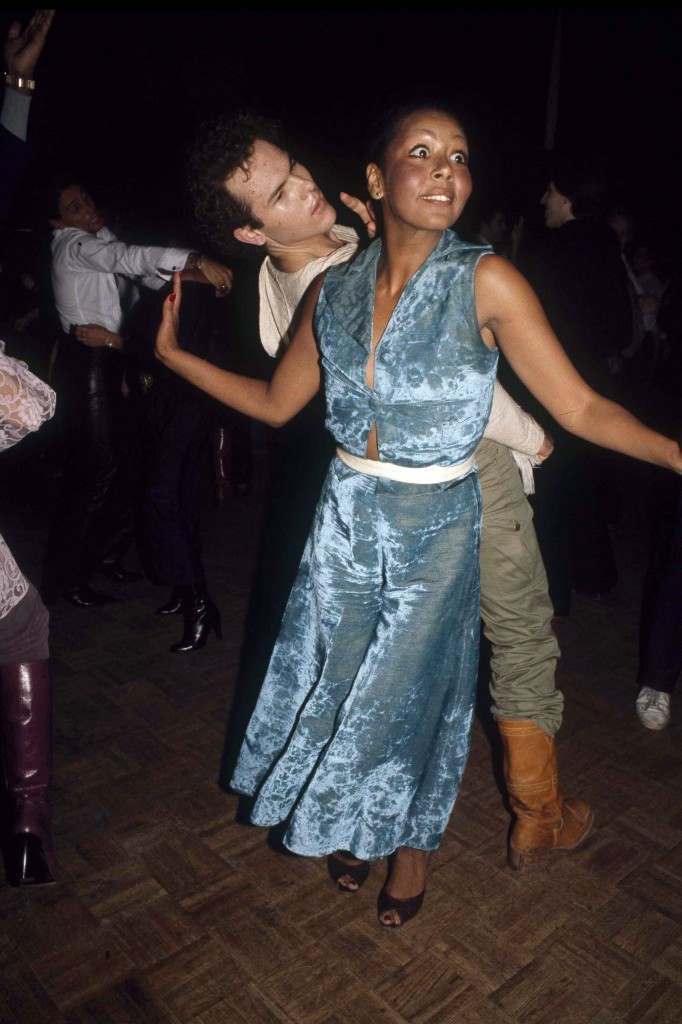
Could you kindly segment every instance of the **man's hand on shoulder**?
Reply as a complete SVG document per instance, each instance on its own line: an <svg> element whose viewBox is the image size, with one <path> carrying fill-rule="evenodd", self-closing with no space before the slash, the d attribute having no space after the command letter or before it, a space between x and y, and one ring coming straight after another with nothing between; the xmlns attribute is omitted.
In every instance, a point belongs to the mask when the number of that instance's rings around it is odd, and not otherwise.
<svg viewBox="0 0 682 1024"><path fill-rule="evenodd" d="M370 239L374 239L376 235L376 218L371 200L364 202L358 198L342 191L339 194L341 201L360 218L365 228Z"/></svg>
<svg viewBox="0 0 682 1024"><path fill-rule="evenodd" d="M543 462L551 455L554 450L554 445L553 438L549 434L545 432L543 443L538 452L536 458Z"/></svg>

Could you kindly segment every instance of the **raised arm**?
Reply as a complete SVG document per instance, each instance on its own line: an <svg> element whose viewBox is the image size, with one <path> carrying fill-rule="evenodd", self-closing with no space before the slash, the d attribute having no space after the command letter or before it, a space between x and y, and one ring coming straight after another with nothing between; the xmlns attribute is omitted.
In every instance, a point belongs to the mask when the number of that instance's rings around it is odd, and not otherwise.
<svg viewBox="0 0 682 1024"><path fill-rule="evenodd" d="M163 285L163 273L169 276L171 272L184 270L190 254L189 250L164 247L128 245L108 235L100 236L79 232L74 237L69 239L66 246L66 258L70 268L84 269L105 273L118 273L132 277L150 277L158 275L159 284Z"/></svg>
<svg viewBox="0 0 682 1024"><path fill-rule="evenodd" d="M282 426L296 415L320 389L320 378L318 354L312 327L314 311L322 284L322 275L312 282L298 308L292 339L270 382L263 381L220 369L212 364L181 349L178 343L178 328L182 286L179 273L173 275L173 291L164 302L162 320L156 339L155 354L166 366L195 386L220 402L246 415L275 427Z"/></svg>
<svg viewBox="0 0 682 1024"><path fill-rule="evenodd" d="M6 71L11 77L32 80L37 62L41 54L55 13L54 9L38 9L23 30L19 21L13 21L10 26L4 44L3 53Z"/></svg>
<svg viewBox="0 0 682 1024"><path fill-rule="evenodd" d="M491 343L494 338L518 376L565 430L593 443L682 473L682 455L678 443L646 427L619 405L602 397L589 387L571 363L554 333L534 292L523 276L504 258L486 255L479 263L476 274L477 312L484 337Z"/></svg>

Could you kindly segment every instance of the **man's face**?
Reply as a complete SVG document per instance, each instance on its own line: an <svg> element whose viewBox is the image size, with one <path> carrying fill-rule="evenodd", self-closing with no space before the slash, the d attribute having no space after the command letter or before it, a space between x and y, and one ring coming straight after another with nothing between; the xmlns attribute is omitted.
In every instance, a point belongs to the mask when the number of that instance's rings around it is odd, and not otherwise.
<svg viewBox="0 0 682 1024"><path fill-rule="evenodd" d="M572 219L572 206L571 201L556 188L554 182L550 182L540 201L544 208L545 227L550 228L559 228L569 220Z"/></svg>
<svg viewBox="0 0 682 1024"><path fill-rule="evenodd" d="M307 239L327 232L335 224L336 212L326 200L306 168L296 162L283 150L258 138L245 168L239 168L226 179L225 186L233 196L245 202L262 226L256 233L264 236L261 244L271 240L281 245L294 245Z"/></svg>
<svg viewBox="0 0 682 1024"><path fill-rule="evenodd" d="M104 221L88 193L78 185L69 185L60 195L58 208L59 218L53 221L53 225L60 228L72 227L94 234L104 226Z"/></svg>

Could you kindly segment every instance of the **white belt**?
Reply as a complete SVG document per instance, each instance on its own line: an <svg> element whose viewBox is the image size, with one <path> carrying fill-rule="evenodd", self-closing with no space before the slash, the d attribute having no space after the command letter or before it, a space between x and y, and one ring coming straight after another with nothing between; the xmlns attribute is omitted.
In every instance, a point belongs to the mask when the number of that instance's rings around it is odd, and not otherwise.
<svg viewBox="0 0 682 1024"><path fill-rule="evenodd" d="M466 476L476 467L475 459L473 455L464 461L446 466L433 465L417 467L408 467L387 462L367 459L356 456L339 447L336 451L337 456L348 466L359 473L406 483L426 484L452 482Z"/></svg>

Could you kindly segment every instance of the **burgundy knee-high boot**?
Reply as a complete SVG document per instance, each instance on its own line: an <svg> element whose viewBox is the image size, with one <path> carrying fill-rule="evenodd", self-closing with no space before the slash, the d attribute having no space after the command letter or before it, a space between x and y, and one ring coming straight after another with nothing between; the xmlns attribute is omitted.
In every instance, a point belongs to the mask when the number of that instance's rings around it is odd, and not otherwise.
<svg viewBox="0 0 682 1024"><path fill-rule="evenodd" d="M10 833L5 855L8 882L13 886L45 884L54 881L53 849L49 793L52 739L52 707L49 661L33 661L0 666L0 725L2 736L2 756L4 780L11 803Z"/></svg>

